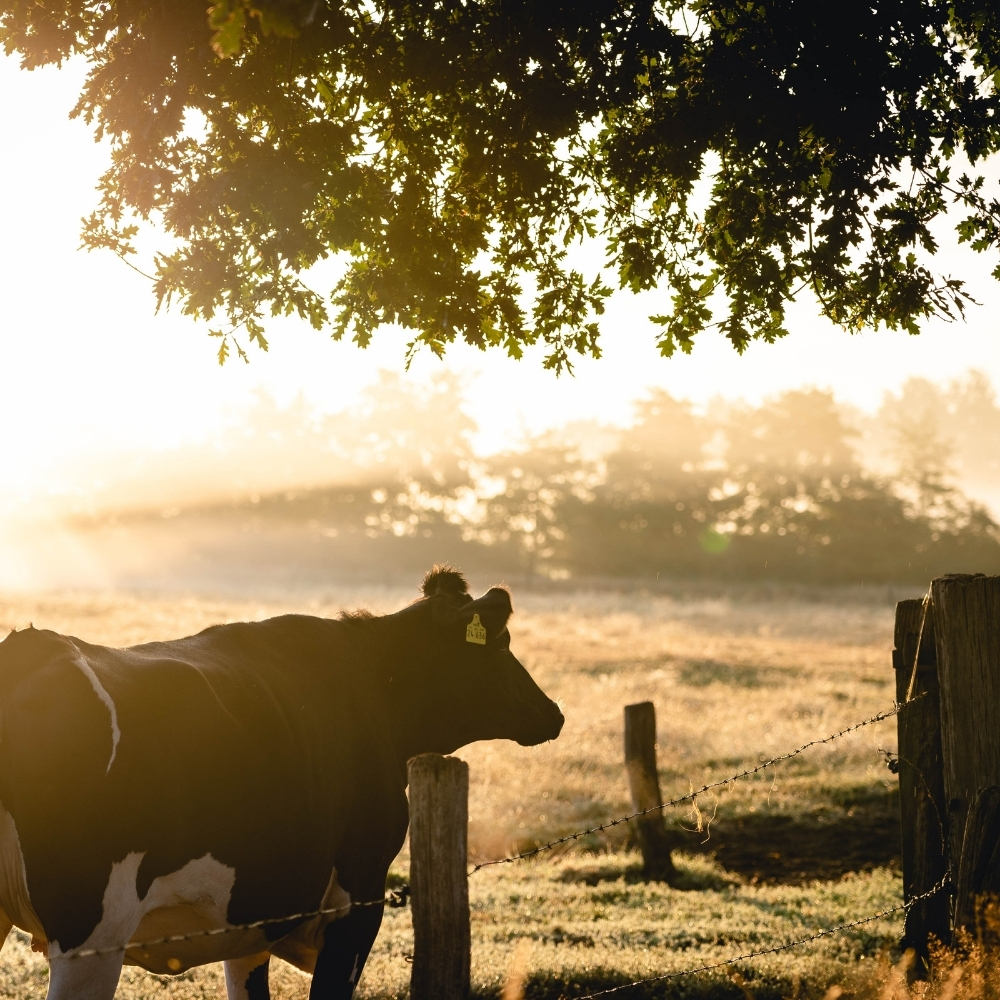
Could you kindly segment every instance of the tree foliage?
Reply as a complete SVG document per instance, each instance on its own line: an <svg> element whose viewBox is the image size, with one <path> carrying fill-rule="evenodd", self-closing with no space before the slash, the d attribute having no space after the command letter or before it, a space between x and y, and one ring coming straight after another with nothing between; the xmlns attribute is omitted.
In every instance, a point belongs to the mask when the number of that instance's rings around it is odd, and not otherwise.
<svg viewBox="0 0 1000 1000"><path fill-rule="evenodd" d="M599 354L599 318L613 284L637 292L663 289L655 321L660 352L689 351L698 332L716 325L741 352L752 340L784 337L789 300L808 289L826 316L852 331L881 324L915 333L929 316L956 317L969 301L960 279L935 273L933 221L959 202L959 238L981 252L1000 244L1000 206L975 170L999 143L1000 16L990 0L845 0L836 4L799 0L550 0L219 0L206 10L205 0L0 0L0 38L29 68L82 55L91 65L76 111L111 141L112 162L100 185L100 204L84 226L84 243L131 257L138 225L150 220L170 238L153 274L158 300L218 324L222 360L240 329L264 348L267 315L293 314L365 346L379 325L396 322L414 333L412 345L440 353L457 338L519 356L526 344L544 344L548 365L562 370L576 354ZM310 268L330 258L345 268L332 290L312 288ZM590 237L607 253L603 267L571 248Z"/></svg>

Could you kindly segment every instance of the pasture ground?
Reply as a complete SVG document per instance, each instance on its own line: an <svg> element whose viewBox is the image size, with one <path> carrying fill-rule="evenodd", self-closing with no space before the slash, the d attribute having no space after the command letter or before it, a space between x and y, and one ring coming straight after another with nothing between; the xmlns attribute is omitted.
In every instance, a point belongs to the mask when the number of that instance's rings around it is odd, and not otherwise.
<svg viewBox="0 0 1000 1000"><path fill-rule="evenodd" d="M470 848L474 861L500 856L627 812L630 807L622 757L622 706L649 698L657 705L663 795L670 798L891 707L894 681L890 655L894 600L905 595L871 592L735 591L693 595L608 592L516 594L511 646L545 690L562 703L568 721L560 740L531 750L500 742L473 745L459 753L471 767ZM472 877L473 989L477 996L498 996L517 952L528 997L559 997L716 961L877 911L900 901L896 783L877 750L895 748L895 722L890 720L823 746L671 813L683 883L677 888L644 881L625 826L533 860L483 870ZM96 642L120 645L187 634L219 621L261 618L291 610L331 615L344 606L394 611L414 595L397 589L356 588L307 598L259 601L117 595L0 595L0 627L46 626ZM854 975L900 937L899 916L740 967L741 988L729 969L651 987L646 996L741 996L745 987L757 997L813 996ZM406 996L412 943L409 910L390 910L359 988L361 998ZM172 978L125 970L119 998L224 996L221 967L209 966ZM0 993L18 1000L45 996L46 964L14 930L0 955ZM270 977L275 1000L307 997L308 979L277 961ZM404 850L390 877L402 881L408 864Z"/></svg>

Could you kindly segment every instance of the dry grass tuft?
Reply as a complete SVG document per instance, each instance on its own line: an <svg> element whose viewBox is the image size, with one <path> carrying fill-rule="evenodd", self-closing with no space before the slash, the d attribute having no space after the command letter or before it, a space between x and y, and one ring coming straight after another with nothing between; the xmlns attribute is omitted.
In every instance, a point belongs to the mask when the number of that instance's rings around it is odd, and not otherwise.
<svg viewBox="0 0 1000 1000"><path fill-rule="evenodd" d="M910 949L895 964L887 951L880 954L874 968L855 978L841 993L850 995L853 1000L995 1000L1000 994L1000 909L995 900L985 902L979 913L977 936L961 930L951 948L936 942L930 949L929 962L924 962Z"/></svg>

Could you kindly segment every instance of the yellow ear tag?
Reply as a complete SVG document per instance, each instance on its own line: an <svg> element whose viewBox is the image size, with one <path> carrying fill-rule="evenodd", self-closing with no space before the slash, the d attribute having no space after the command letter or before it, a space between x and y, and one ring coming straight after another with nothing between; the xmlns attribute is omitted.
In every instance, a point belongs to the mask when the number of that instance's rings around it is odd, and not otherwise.
<svg viewBox="0 0 1000 1000"><path fill-rule="evenodd" d="M466 642L485 645L487 641L487 631L482 625L478 614L474 614L472 621L468 625L466 631Z"/></svg>

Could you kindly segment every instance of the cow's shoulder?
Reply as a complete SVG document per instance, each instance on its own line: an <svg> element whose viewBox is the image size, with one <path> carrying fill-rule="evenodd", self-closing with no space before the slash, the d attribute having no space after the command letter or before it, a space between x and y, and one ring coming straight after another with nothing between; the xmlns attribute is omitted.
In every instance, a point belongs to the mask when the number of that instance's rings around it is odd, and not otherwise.
<svg viewBox="0 0 1000 1000"><path fill-rule="evenodd" d="M8 688L60 661L72 660L80 655L79 647L72 637L64 636L51 630L30 628L12 631L0 644L0 688Z"/></svg>

